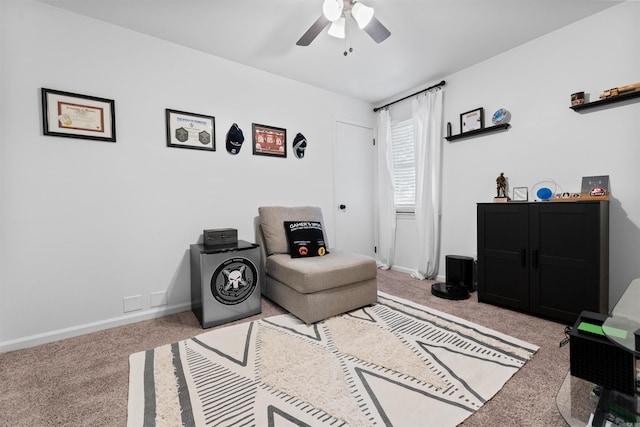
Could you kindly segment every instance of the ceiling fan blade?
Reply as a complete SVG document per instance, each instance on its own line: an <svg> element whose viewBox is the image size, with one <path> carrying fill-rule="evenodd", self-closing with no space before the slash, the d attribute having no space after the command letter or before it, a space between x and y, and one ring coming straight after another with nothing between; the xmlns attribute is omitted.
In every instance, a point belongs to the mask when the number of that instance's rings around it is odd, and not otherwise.
<svg viewBox="0 0 640 427"><path fill-rule="evenodd" d="M364 27L364 31L372 37L376 43L380 43L390 36L391 34L389 30L374 16L366 27Z"/></svg>
<svg viewBox="0 0 640 427"><path fill-rule="evenodd" d="M330 22L324 15L321 15L312 25L302 36L296 43L296 45L301 46L308 46L317 36Z"/></svg>

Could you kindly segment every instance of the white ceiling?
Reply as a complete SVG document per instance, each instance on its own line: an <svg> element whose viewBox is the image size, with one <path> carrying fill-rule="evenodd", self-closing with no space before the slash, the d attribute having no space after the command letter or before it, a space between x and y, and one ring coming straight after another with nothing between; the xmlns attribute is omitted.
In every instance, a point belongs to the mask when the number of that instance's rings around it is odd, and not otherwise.
<svg viewBox="0 0 640 427"><path fill-rule="evenodd" d="M354 26L351 35L352 53L344 57L345 41L328 36L325 29L308 47L296 46L296 42L320 15L323 0L38 0L49 4L256 68L379 105L385 100L429 82L436 82L448 75L619 3L612 0L362 0L363 4L374 7L377 18L391 31L391 37L378 45L363 31Z"/></svg>

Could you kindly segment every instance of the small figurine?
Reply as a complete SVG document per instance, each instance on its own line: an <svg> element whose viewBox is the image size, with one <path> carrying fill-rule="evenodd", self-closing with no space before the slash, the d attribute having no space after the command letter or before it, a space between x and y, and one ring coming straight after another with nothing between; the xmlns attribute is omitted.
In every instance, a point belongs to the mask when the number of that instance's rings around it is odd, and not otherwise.
<svg viewBox="0 0 640 427"><path fill-rule="evenodd" d="M504 176L504 172L501 172L499 178L498 176L496 180L497 188L497 198L505 198L506 196L506 179Z"/></svg>

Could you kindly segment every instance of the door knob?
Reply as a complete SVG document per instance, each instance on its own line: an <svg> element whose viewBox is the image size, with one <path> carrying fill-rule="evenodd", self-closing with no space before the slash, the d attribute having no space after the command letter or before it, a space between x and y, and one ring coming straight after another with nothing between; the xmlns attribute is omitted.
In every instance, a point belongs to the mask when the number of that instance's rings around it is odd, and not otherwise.
<svg viewBox="0 0 640 427"><path fill-rule="evenodd" d="M342 204L340 204L339 207L340 210L344 210L346 209L346 205Z"/></svg>

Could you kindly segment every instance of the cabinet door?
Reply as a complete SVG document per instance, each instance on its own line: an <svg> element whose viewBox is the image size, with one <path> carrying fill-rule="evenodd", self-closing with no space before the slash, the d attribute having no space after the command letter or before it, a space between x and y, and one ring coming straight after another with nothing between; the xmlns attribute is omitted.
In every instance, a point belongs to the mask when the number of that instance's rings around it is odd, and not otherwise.
<svg viewBox="0 0 640 427"><path fill-rule="evenodd" d="M478 301L487 302L525 311L529 309L528 243L529 217L527 204L511 203L507 204L478 204L478 211Z"/></svg>
<svg viewBox="0 0 640 427"><path fill-rule="evenodd" d="M582 310L600 312L600 203L566 203L547 203L533 204L530 211L531 219L530 242L531 251L530 302L531 312L573 324Z"/></svg>

